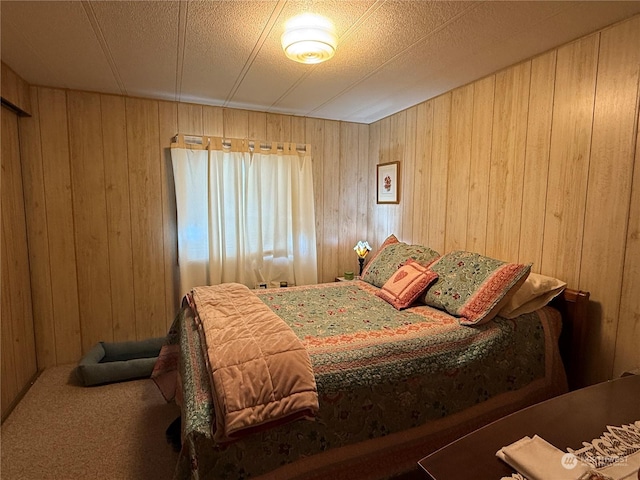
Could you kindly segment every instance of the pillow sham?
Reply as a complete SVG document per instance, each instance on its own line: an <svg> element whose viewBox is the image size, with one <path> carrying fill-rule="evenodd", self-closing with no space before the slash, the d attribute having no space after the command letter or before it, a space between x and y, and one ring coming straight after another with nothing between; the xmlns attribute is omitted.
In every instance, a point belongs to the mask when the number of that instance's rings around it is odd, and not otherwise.
<svg viewBox="0 0 640 480"><path fill-rule="evenodd" d="M394 234L390 234L380 246L373 256L369 260L367 264L366 264L360 277L361 280L363 280L374 275L372 269L376 269L376 260L378 256L382 253L387 246L395 244L400 243L396 236ZM369 283L372 281L365 280Z"/></svg>
<svg viewBox="0 0 640 480"><path fill-rule="evenodd" d="M381 288L385 283L398 269L402 264L411 259L426 267L439 257L439 253L427 247L419 245L410 245L403 242L399 242L395 236L391 235L383 244L376 254L369 262L363 272L361 279L379 288ZM388 242L391 237L396 240Z"/></svg>
<svg viewBox="0 0 640 480"><path fill-rule="evenodd" d="M464 251L454 251L443 256L429 268L438 274L438 280L426 292L422 299L427 305L443 310L460 318L459 322L463 325L478 325L493 319L504 305L526 279L531 269L531 264L508 263L475 253Z"/></svg>
<svg viewBox="0 0 640 480"><path fill-rule="evenodd" d="M566 288L567 283L555 278L531 272L525 281L522 285L505 304L498 313L499 316L510 319L515 318L521 315L532 312L546 305L558 295Z"/></svg>
<svg viewBox="0 0 640 480"><path fill-rule="evenodd" d="M411 259L404 264L390 277L376 294L378 296L399 310L409 307L439 276L435 273Z"/></svg>

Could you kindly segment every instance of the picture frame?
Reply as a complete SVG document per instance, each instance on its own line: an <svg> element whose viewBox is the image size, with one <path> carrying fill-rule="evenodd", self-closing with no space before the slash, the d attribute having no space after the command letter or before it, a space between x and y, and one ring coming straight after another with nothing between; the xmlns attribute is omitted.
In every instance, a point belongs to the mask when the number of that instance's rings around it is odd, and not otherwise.
<svg viewBox="0 0 640 480"><path fill-rule="evenodd" d="M377 204L399 204L399 186L399 173L400 163L399 161L377 164L377 173L376 177L377 187Z"/></svg>

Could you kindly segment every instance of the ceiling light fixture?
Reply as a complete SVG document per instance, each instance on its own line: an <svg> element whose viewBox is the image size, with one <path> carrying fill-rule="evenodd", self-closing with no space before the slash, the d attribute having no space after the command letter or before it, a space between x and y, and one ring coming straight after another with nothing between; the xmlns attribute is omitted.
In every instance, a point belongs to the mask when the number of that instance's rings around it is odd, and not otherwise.
<svg viewBox="0 0 640 480"><path fill-rule="evenodd" d="M312 64L320 63L333 57L336 49L337 43L333 25L329 20L324 17L314 14L306 13L292 18L286 23L284 32L281 39L283 49L288 58L301 63Z"/></svg>

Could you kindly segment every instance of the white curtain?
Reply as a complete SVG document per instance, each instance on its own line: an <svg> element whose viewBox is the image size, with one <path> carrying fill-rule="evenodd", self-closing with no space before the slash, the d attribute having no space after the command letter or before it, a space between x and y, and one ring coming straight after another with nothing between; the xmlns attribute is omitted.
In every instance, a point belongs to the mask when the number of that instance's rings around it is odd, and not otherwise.
<svg viewBox="0 0 640 480"><path fill-rule="evenodd" d="M253 289L259 282L277 285L282 281L297 285L317 283L317 260L311 159L309 155L286 155L260 151L253 153L222 150L195 150L180 148L171 148L174 176L178 219L178 253L181 292L187 292L194 286L238 281Z"/></svg>

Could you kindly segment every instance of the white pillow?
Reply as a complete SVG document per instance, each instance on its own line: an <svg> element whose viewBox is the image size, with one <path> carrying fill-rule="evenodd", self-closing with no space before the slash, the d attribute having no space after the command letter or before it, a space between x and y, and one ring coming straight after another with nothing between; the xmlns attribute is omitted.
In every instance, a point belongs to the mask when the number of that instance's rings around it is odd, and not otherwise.
<svg viewBox="0 0 640 480"><path fill-rule="evenodd" d="M511 319L527 313L532 312L546 305L564 290L567 284L559 279L554 278L531 272L526 280L500 311L498 315L505 318Z"/></svg>

